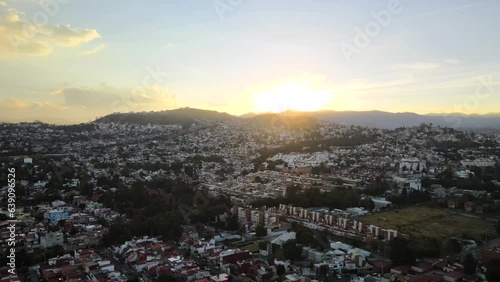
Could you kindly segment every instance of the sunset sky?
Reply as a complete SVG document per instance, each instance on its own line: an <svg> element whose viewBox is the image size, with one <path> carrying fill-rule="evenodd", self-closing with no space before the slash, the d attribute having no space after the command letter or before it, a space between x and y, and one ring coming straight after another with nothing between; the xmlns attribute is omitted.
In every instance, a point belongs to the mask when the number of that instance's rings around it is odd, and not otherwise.
<svg viewBox="0 0 500 282"><path fill-rule="evenodd" d="M144 111L191 107L222 111L237 115L249 112L276 112L288 109L305 110L378 110L395 112L440 113L444 112L485 113L500 112L500 1L425 1L400 0L399 4L389 0L374 1L298 0L164 0L160 1L100 0L0 0L0 121L39 120L62 123L86 122L113 112Z"/></svg>

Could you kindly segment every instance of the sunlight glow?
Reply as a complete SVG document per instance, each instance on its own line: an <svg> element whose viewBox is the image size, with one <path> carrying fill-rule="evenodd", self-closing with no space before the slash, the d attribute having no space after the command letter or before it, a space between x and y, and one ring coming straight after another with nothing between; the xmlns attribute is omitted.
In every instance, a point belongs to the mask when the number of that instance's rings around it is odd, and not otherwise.
<svg viewBox="0 0 500 282"><path fill-rule="evenodd" d="M257 93L253 95L253 101L255 112L282 112L287 110L306 111L315 111L323 109L332 98L332 90L328 89L316 89L304 83L288 82L274 87L268 90Z"/></svg>

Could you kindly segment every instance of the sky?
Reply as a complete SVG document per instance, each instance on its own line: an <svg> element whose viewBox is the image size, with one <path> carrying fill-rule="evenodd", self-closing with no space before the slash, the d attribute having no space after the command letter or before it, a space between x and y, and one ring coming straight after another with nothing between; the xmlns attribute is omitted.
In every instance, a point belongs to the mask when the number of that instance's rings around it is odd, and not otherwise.
<svg viewBox="0 0 500 282"><path fill-rule="evenodd" d="M214 110L239 115L251 112L277 112L289 109L309 111L315 110L358 111L377 110L393 112L486 114L500 112L500 16L500 1L492 0L451 1L373 0L356 1L326 0L143 0L0 0L0 121L36 120L59 123L87 122L113 112L151 111L190 107Z"/></svg>

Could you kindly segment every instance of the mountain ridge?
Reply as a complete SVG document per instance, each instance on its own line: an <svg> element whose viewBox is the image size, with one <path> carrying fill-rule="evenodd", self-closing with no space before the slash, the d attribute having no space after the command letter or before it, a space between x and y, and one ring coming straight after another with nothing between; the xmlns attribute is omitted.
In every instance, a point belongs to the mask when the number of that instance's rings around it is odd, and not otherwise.
<svg viewBox="0 0 500 282"><path fill-rule="evenodd" d="M306 119L309 117L314 118L320 121L327 121L334 122L345 125L349 125L373 127L387 129L392 129L400 127L406 127L417 126L423 123L431 123L438 126L455 127L475 129L500 129L500 113L476 114L452 113L440 113L420 114L412 112L387 112L378 110L364 111L340 111L330 110L308 111L299 111L289 110L279 113L247 113L239 116L217 111L185 107L176 109L159 111L120 113L112 113L94 120L93 122L113 122L139 124L166 124L193 123L199 120L209 119L210 120L254 120L257 125L264 126L270 122L265 120L274 117L284 117L292 123L298 121L302 117ZM3 121L11 124L14 121Z"/></svg>

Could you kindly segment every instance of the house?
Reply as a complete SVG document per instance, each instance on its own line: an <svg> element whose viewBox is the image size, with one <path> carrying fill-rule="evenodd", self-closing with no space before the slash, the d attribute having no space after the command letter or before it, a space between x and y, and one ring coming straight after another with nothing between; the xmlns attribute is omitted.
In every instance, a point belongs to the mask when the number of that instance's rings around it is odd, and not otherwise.
<svg viewBox="0 0 500 282"><path fill-rule="evenodd" d="M464 208L467 212L471 212L473 211L475 207L475 203L470 201L464 203Z"/></svg>
<svg viewBox="0 0 500 282"><path fill-rule="evenodd" d="M218 275L212 276L211 276L209 281L214 282L228 282L229 280L229 276L227 274L223 273Z"/></svg>
<svg viewBox="0 0 500 282"><path fill-rule="evenodd" d="M392 268L391 269L391 273L398 275L404 275L408 274L408 273L411 268L410 266L397 266Z"/></svg>
<svg viewBox="0 0 500 282"><path fill-rule="evenodd" d="M453 209L454 209L458 208L461 203L461 200L459 199L448 199L447 203L448 207L448 208Z"/></svg>
<svg viewBox="0 0 500 282"><path fill-rule="evenodd" d="M411 266L411 270L415 271L417 273L424 273L430 270L434 267L434 265L430 263L425 261L421 261L415 266Z"/></svg>
<svg viewBox="0 0 500 282"><path fill-rule="evenodd" d="M43 248L50 248L56 246L61 246L63 245L64 237L62 232L51 232L39 237L40 238L40 246Z"/></svg>
<svg viewBox="0 0 500 282"><path fill-rule="evenodd" d="M349 270L355 270L357 268L356 263L356 262L350 259L345 259L344 262L344 267Z"/></svg>
<svg viewBox="0 0 500 282"><path fill-rule="evenodd" d="M443 277L444 281L451 282L456 282L461 281L464 276L463 272L459 270L444 274Z"/></svg>
<svg viewBox="0 0 500 282"><path fill-rule="evenodd" d="M382 259L378 259L370 262L374 267L374 270L379 273L385 273L390 272L392 264L390 261L387 261Z"/></svg>

